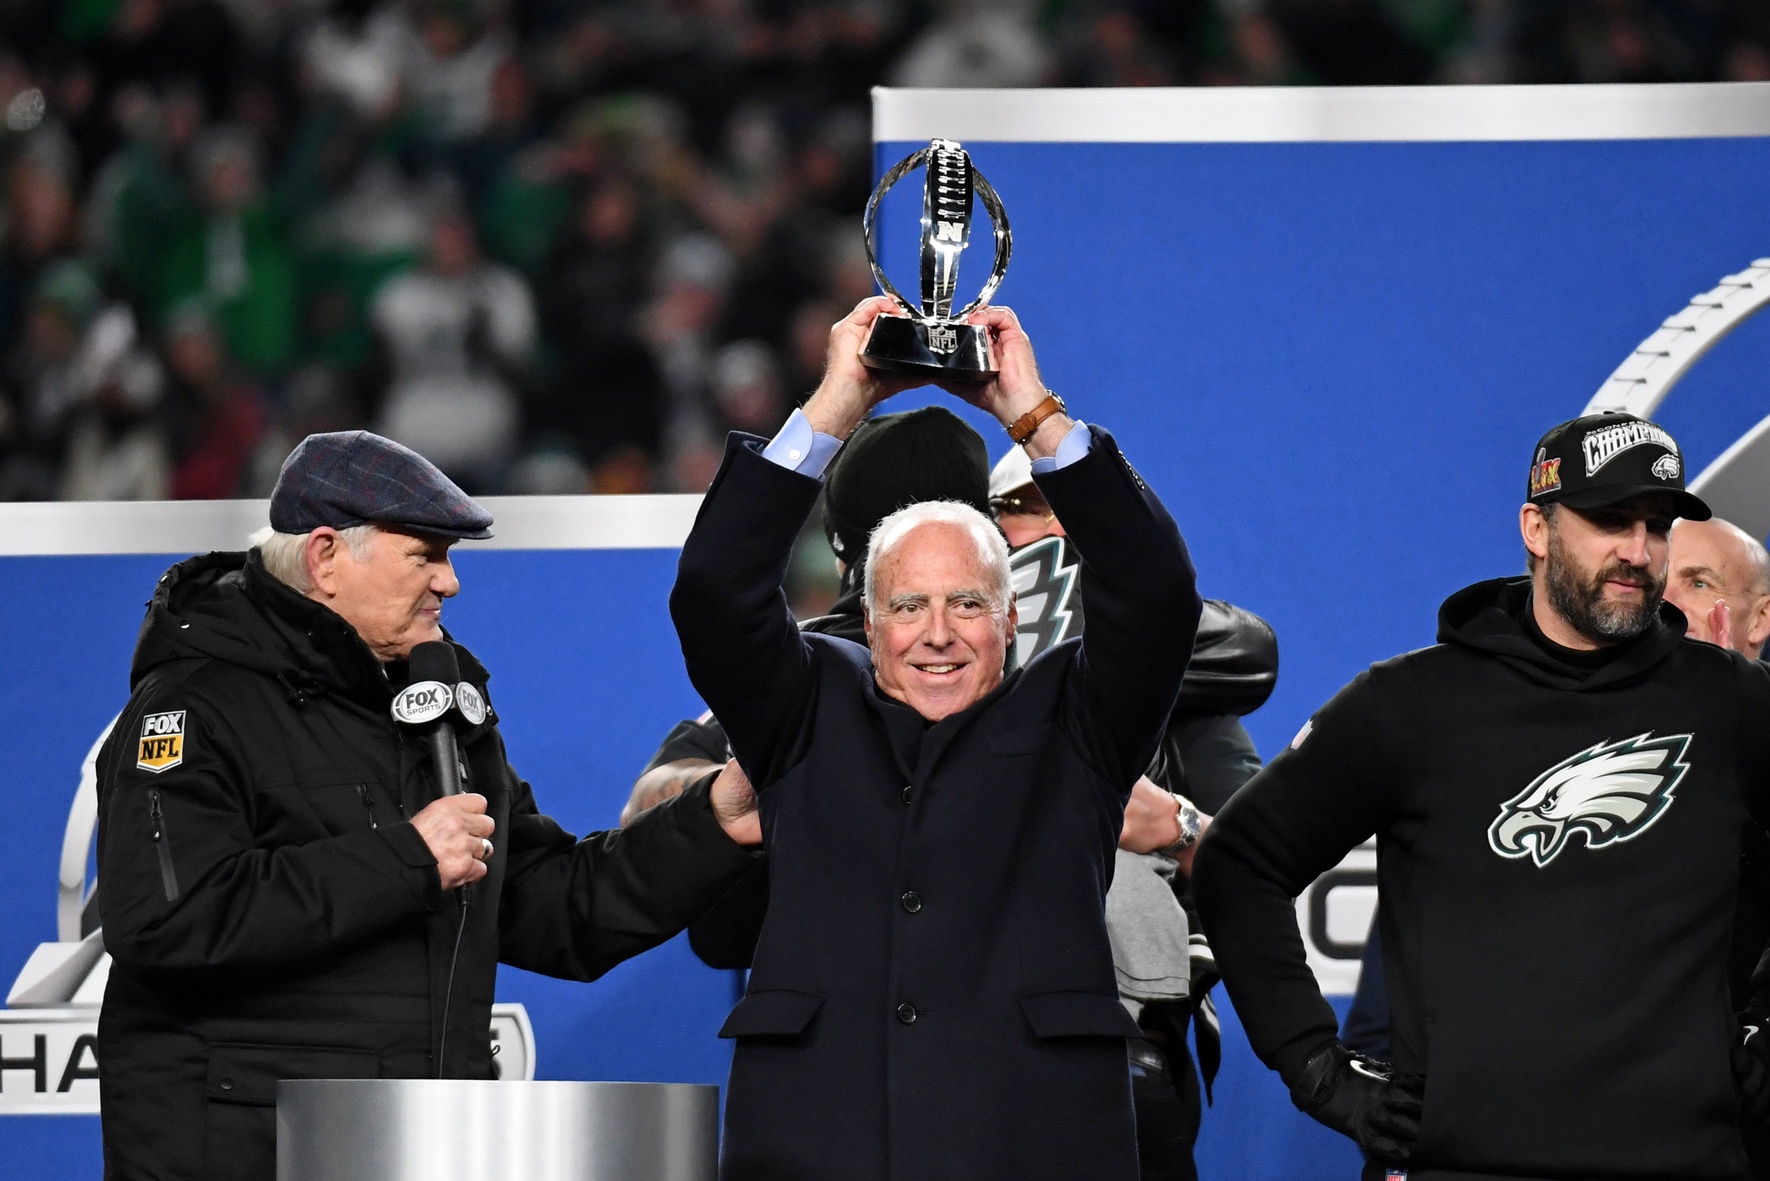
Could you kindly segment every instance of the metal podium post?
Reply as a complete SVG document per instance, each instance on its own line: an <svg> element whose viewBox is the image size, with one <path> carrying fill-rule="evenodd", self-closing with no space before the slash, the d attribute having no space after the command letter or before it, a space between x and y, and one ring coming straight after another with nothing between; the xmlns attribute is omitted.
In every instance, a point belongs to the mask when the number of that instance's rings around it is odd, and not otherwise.
<svg viewBox="0 0 1770 1181"><path fill-rule="evenodd" d="M717 1173L718 1087L710 1085L548 1081L384 1080L284 1080L278 1086L277 1181L715 1181Z"/></svg>

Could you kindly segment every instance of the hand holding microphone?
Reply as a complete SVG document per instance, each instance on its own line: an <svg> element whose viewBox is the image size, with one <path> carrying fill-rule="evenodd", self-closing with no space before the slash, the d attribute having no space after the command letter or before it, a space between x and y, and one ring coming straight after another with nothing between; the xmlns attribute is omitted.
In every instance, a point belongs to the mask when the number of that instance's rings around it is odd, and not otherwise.
<svg viewBox="0 0 1770 1181"><path fill-rule="evenodd" d="M487 802L482 795L463 791L463 773L456 736L456 720L475 726L485 720L486 704L475 686L461 680L456 652L447 641L431 641L414 646L409 663L410 683L393 698L392 713L397 723L422 735L431 750L440 796L412 819L436 860L443 889L450 889L476 881L487 874L486 863L495 851L491 839L496 824L486 813Z"/></svg>
<svg viewBox="0 0 1770 1181"><path fill-rule="evenodd" d="M472 883L485 876L492 847L490 839L495 830L495 822L486 814L487 800L477 793L463 793L435 800L411 820L435 858L442 887L446 890Z"/></svg>

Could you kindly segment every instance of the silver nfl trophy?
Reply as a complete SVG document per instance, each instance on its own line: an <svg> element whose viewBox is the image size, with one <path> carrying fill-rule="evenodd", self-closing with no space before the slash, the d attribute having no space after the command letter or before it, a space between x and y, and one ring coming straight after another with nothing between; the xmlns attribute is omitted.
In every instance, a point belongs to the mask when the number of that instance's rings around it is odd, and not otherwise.
<svg viewBox="0 0 1770 1181"><path fill-rule="evenodd" d="M958 142L934 138L928 147L911 154L884 174L867 205L863 224L869 264L880 288L898 302L907 314L879 316L861 350L861 361L871 368L960 381L985 381L993 371L987 329L965 323L966 317L993 295L1005 275L1012 245L1011 231L999 197ZM877 261L876 216L884 196L903 176L921 165L926 169L921 227L921 304L913 306L890 281ZM974 192L985 208L994 226L994 265L979 295L955 313L952 307L960 258L969 243Z"/></svg>

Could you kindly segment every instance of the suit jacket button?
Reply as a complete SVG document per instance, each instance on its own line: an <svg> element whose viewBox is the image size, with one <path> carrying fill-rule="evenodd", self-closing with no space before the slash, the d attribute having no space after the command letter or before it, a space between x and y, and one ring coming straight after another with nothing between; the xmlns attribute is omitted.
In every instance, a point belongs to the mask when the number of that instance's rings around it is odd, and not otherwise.
<svg viewBox="0 0 1770 1181"><path fill-rule="evenodd" d="M901 794L903 802L907 804L911 802L914 787L906 785L902 790Z"/></svg>
<svg viewBox="0 0 1770 1181"><path fill-rule="evenodd" d="M224 1078L219 1081L219 1088L224 1091L231 1091L234 1087L234 1081L230 1078Z"/></svg>
<svg viewBox="0 0 1770 1181"><path fill-rule="evenodd" d="M912 890L904 893L901 897L900 901L903 909L910 914L918 913L922 908L922 899L916 891Z"/></svg>
<svg viewBox="0 0 1770 1181"><path fill-rule="evenodd" d="M896 1010L896 1015L900 1022L907 1025L912 1024L917 1020L918 1014L916 1008L911 1004L906 1002L899 1005Z"/></svg>

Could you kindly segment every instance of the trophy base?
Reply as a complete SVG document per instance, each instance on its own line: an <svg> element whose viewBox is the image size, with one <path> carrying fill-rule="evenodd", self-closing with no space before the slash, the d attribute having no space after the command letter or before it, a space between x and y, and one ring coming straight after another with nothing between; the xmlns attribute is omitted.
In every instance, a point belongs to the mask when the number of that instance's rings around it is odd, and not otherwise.
<svg viewBox="0 0 1770 1181"><path fill-rule="evenodd" d="M860 351L860 359L868 368L921 375L936 379L979 382L987 380L993 375L987 328L963 323L943 321L923 322L905 316L881 315L875 321L867 339Z"/></svg>

